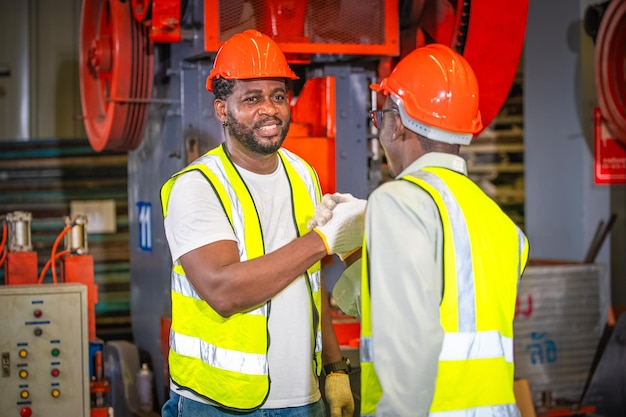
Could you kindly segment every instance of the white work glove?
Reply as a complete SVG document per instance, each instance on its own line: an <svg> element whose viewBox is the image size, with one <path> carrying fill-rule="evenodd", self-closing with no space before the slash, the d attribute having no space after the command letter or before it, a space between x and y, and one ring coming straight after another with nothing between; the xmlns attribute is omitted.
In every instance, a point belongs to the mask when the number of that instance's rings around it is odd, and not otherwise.
<svg viewBox="0 0 626 417"><path fill-rule="evenodd" d="M352 417L354 410L354 401L350 386L349 377L347 374L341 373L332 373L325 376L325 397L329 405L330 411L330 417Z"/></svg>
<svg viewBox="0 0 626 417"><path fill-rule="evenodd" d="M364 229L364 217L366 204L366 200L354 199L355 200L339 204L332 210L332 218L322 225L315 226L313 230L323 239L328 254L339 254L344 255L343 259L362 245Z"/></svg>
<svg viewBox="0 0 626 417"><path fill-rule="evenodd" d="M308 227L310 230L317 226L321 226L327 223L332 217L332 210L338 205L336 204L359 200L349 193L335 193L333 194L324 194L321 201L316 207L315 213L312 219L308 223Z"/></svg>

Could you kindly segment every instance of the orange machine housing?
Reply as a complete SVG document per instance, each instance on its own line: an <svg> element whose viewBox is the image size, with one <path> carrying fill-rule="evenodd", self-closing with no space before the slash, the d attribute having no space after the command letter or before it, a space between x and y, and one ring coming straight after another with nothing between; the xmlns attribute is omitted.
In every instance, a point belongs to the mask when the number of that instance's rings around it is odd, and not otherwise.
<svg viewBox="0 0 626 417"><path fill-rule="evenodd" d="M33 251L18 251L16 252L8 252L5 261L5 285L37 284L38 280L37 263L37 253Z"/></svg>
<svg viewBox="0 0 626 417"><path fill-rule="evenodd" d="M205 50L209 52L217 51L223 42L236 32L248 29L257 29L276 40L282 50L287 54L343 54L366 55L397 55L399 51L399 31L398 0L383 0L380 8L366 7L358 0L345 1L305 0L270 0L254 2L254 14L246 20L241 20L242 11L241 2L225 2L217 0L204 0L204 12Z"/></svg>
<svg viewBox="0 0 626 417"><path fill-rule="evenodd" d="M61 274L63 282L73 282L81 283L87 286L88 308L88 324L89 340L92 341L96 340L95 327L95 306L98 302L98 288L95 283L94 274L94 264L92 255L68 255L61 258Z"/></svg>
<svg viewBox="0 0 626 417"><path fill-rule="evenodd" d="M333 77L320 77L307 80L292 108L292 123L288 134L283 146L287 149L306 159L317 171L323 193L334 193L336 189L335 172L335 138L336 134L335 115L335 81Z"/></svg>

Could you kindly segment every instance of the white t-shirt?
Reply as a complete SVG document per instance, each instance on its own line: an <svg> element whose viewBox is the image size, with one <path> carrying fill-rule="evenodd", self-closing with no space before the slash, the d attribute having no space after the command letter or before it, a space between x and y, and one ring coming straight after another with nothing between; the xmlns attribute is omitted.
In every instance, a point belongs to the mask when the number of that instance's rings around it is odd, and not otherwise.
<svg viewBox="0 0 626 417"><path fill-rule="evenodd" d="M269 344L268 358L271 383L269 397L261 408L280 408L306 405L321 399L317 377L312 368L313 344L310 323L310 301L304 276L300 276L271 300L269 323ZM167 216L164 222L165 230L173 262L185 253L202 246L221 240L237 240L213 188L200 172L193 171L181 175L172 187ZM297 236L293 221L289 183L280 162L277 171L268 175L261 175L237 167L250 191L260 218L267 253L282 247ZM202 402L206 401L185 390L181 390L171 383L171 388L180 395Z"/></svg>

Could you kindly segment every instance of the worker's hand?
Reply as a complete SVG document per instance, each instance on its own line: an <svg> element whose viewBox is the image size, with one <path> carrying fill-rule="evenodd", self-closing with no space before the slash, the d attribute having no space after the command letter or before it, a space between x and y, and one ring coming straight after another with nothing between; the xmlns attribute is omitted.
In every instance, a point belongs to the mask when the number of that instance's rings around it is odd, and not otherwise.
<svg viewBox="0 0 626 417"><path fill-rule="evenodd" d="M332 209L338 204L342 203L351 202L359 200L350 193L336 193L330 194L325 195L326 199L322 199L327 206Z"/></svg>
<svg viewBox="0 0 626 417"><path fill-rule="evenodd" d="M347 256L361 246L363 240L364 226L364 217L366 204L366 200L354 199L355 200L339 204L332 210L332 218L323 225L316 226L313 230L320 235L326 247L328 254L344 254Z"/></svg>
<svg viewBox="0 0 626 417"><path fill-rule="evenodd" d="M335 193L333 194L324 194L320 202L316 207L315 213L312 219L308 223L308 227L310 230L317 226L321 226L327 223L332 217L332 211L337 204L359 200L349 193Z"/></svg>
<svg viewBox="0 0 626 417"><path fill-rule="evenodd" d="M354 398L350 388L349 375L342 373L332 373L325 376L325 397L329 405L330 411L330 417L352 417L354 410Z"/></svg>
<svg viewBox="0 0 626 417"><path fill-rule="evenodd" d="M332 217L332 209L336 204L332 200L330 194L325 194L322 198L321 202L316 206L314 215L310 221L309 219L308 226L309 230L311 230L318 226L326 224Z"/></svg>

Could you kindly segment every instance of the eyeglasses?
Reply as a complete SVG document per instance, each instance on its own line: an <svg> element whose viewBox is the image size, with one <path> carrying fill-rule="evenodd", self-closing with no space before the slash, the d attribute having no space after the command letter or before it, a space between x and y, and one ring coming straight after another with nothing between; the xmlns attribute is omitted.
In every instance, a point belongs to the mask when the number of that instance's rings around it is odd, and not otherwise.
<svg viewBox="0 0 626 417"><path fill-rule="evenodd" d="M393 112L398 113L398 109L390 109L374 110L370 112L370 117L372 121L375 128L379 129L379 126L382 125L384 113L389 112Z"/></svg>

